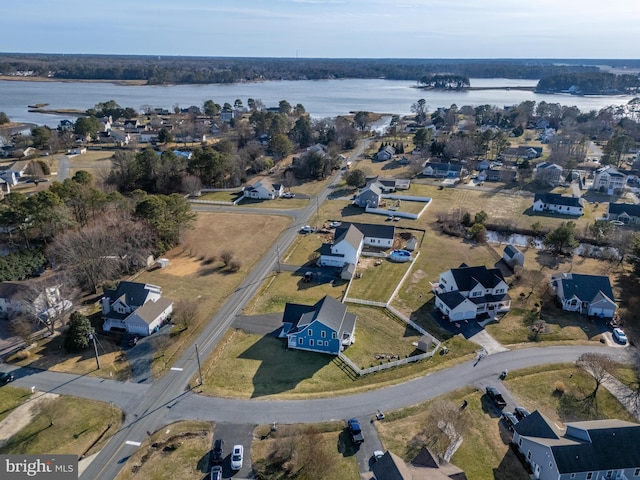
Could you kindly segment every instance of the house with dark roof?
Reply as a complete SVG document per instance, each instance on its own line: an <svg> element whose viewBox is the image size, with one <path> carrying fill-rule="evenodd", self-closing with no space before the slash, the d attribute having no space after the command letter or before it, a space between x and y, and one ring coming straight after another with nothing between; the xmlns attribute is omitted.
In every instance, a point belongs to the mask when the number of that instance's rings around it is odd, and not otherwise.
<svg viewBox="0 0 640 480"><path fill-rule="evenodd" d="M25 313L30 313L45 321L54 316L69 310L72 306L71 302L63 298L61 291L61 285L49 284L39 284L37 280L31 280L27 281L10 281L0 282L0 318L10 318Z"/></svg>
<svg viewBox="0 0 640 480"><path fill-rule="evenodd" d="M551 277L551 285L564 310L577 312L591 316L595 316L611 318L614 316L617 308L614 297L609 277L608 276L588 275L573 273L559 273Z"/></svg>
<svg viewBox="0 0 640 480"><path fill-rule="evenodd" d="M382 192L380 187L381 186L374 182L375 183L371 183L362 189L356 197L354 202L357 206L365 208L368 207L373 208L377 208L382 198Z"/></svg>
<svg viewBox="0 0 640 480"><path fill-rule="evenodd" d="M627 225L640 225L640 205L636 204L618 203L610 203L608 209L607 219L613 221L619 221Z"/></svg>
<svg viewBox="0 0 640 480"><path fill-rule="evenodd" d="M462 174L462 164L452 164L451 162L445 163L431 162L427 162L424 167L422 173L425 176L439 178L459 178Z"/></svg>
<svg viewBox="0 0 640 480"><path fill-rule="evenodd" d="M542 162L536 165L535 173L535 177L538 182L551 186L555 187L559 185L562 180L562 176L563 168L559 165L553 163L547 162Z"/></svg>
<svg viewBox="0 0 640 480"><path fill-rule="evenodd" d="M512 270L516 266L523 266L525 259L524 255L515 245L509 244L504 247L502 259Z"/></svg>
<svg viewBox="0 0 640 480"><path fill-rule="evenodd" d="M583 202L581 198L565 196L559 194L549 193L539 193L535 195L533 205L533 211L538 212L549 212L575 216L579 216L583 215Z"/></svg>
<svg viewBox="0 0 640 480"><path fill-rule="evenodd" d="M462 263L460 267L449 270L441 274L437 284L432 284L436 297L435 305L447 319L453 322L463 320L473 319L482 314L492 317L499 313L510 311L511 299L508 294L508 286L500 270L496 268L488 269L484 266L470 267Z"/></svg>
<svg viewBox="0 0 640 480"><path fill-rule="evenodd" d="M351 345L355 340L356 318L354 314L348 313L346 305L327 295L312 306L290 303L286 303L283 318L283 326L279 336L282 338L286 337L288 348L338 355L345 347Z"/></svg>
<svg viewBox="0 0 640 480"><path fill-rule="evenodd" d="M640 451L637 447L640 443L640 425L616 419L566 423L566 429L561 429L537 410L515 425L513 442L532 470L534 478L542 480L565 480L628 479L640 477Z"/></svg>
<svg viewBox="0 0 640 480"><path fill-rule="evenodd" d="M515 160L522 159L527 159L529 160L533 159L538 158L542 155L543 149L542 147L524 145L522 146L514 147L506 149L502 154L502 158Z"/></svg>
<svg viewBox="0 0 640 480"><path fill-rule="evenodd" d="M159 328L171 315L174 303L162 296L160 287L154 285L135 282L122 281L114 290L106 289L102 301L103 331L117 331L129 333L133 335L148 336Z"/></svg>
<svg viewBox="0 0 640 480"><path fill-rule="evenodd" d="M466 480L467 478L463 470L443 459L434 455L431 451L423 447L414 459L407 463L392 452L388 451L374 463L372 469L373 479L378 480Z"/></svg>
<svg viewBox="0 0 640 480"><path fill-rule="evenodd" d="M252 184L245 187L243 193L245 197L253 199L273 199L281 197L283 195L284 191L283 185L279 184L273 184L266 180L259 180Z"/></svg>
<svg viewBox="0 0 640 480"><path fill-rule="evenodd" d="M344 222L335 230L333 242L330 244L323 244L320 250L320 258L318 263L322 266L342 267L351 263L356 264L364 246L376 247L384 249L392 248L395 236L395 227L391 225L365 224Z"/></svg>
<svg viewBox="0 0 640 480"><path fill-rule="evenodd" d="M374 161L387 161L391 159L392 159L396 152L394 147L390 146L391 145L387 145L383 147L375 154L374 159Z"/></svg>
<svg viewBox="0 0 640 480"><path fill-rule="evenodd" d="M612 195L623 191L627 181L627 176L612 166L607 166L597 169L594 173L594 180L592 185L592 189Z"/></svg>

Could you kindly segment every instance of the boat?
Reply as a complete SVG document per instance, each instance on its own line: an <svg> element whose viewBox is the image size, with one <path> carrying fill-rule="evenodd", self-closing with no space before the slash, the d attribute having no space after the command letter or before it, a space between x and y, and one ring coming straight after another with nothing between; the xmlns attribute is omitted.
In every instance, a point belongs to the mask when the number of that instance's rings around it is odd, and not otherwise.
<svg viewBox="0 0 640 480"><path fill-rule="evenodd" d="M389 260L400 263L405 262L411 261L412 260L411 256L411 252L407 250L392 250L389 256Z"/></svg>

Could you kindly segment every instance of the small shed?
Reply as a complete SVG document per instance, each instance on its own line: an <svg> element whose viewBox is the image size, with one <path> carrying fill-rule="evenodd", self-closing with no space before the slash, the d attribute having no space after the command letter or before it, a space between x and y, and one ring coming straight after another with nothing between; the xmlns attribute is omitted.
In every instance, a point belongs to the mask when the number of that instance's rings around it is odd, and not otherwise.
<svg viewBox="0 0 640 480"><path fill-rule="evenodd" d="M502 258L512 270L517 266L524 266L524 254L514 245L508 244L504 249Z"/></svg>
<svg viewBox="0 0 640 480"><path fill-rule="evenodd" d="M435 339L430 335L428 334L424 334L419 340L416 348L426 353L430 350L435 342Z"/></svg>
<svg viewBox="0 0 640 480"><path fill-rule="evenodd" d="M160 268L164 268L168 267L170 263L169 259L165 258L158 258L157 260L157 264L158 264Z"/></svg>
<svg viewBox="0 0 640 480"><path fill-rule="evenodd" d="M405 248L406 250L410 251L414 251L417 247L417 239L416 237L412 235L407 241Z"/></svg>

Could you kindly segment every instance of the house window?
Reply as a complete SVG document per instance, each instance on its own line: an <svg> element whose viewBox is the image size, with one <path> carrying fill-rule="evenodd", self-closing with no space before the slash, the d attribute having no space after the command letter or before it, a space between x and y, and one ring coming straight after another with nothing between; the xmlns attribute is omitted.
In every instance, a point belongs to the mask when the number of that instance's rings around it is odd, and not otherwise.
<svg viewBox="0 0 640 480"><path fill-rule="evenodd" d="M519 438L518 443L519 446L523 445L522 444L522 438Z"/></svg>
<svg viewBox="0 0 640 480"><path fill-rule="evenodd" d="M446 284L447 283L445 279L443 278L441 278L441 283Z"/></svg>
<svg viewBox="0 0 640 480"><path fill-rule="evenodd" d="M301 345L303 344L303 338L298 338L298 344Z"/></svg>
<svg viewBox="0 0 640 480"><path fill-rule="evenodd" d="M593 477L593 472L588 472L586 478L586 480L591 480Z"/></svg>
<svg viewBox="0 0 640 480"><path fill-rule="evenodd" d="M337 339L337 334L336 332L332 332L332 339Z"/></svg>
<svg viewBox="0 0 640 480"><path fill-rule="evenodd" d="M527 458L527 460L530 460L531 458L531 451L528 451Z"/></svg>
<svg viewBox="0 0 640 480"><path fill-rule="evenodd" d="M605 478L612 478L613 471L612 473L612 471L608 471Z"/></svg>
<svg viewBox="0 0 640 480"><path fill-rule="evenodd" d="M325 331L321 331L321 336L322 338L326 338L326 333Z"/></svg>
<svg viewBox="0 0 640 480"><path fill-rule="evenodd" d="M309 339L309 346L314 346L314 341L313 339Z"/></svg>
<svg viewBox="0 0 640 480"><path fill-rule="evenodd" d="M575 478L575 473L572 473L570 477L571 478Z"/></svg>
<svg viewBox="0 0 640 480"><path fill-rule="evenodd" d="M636 468L634 472L634 476L640 476L640 468Z"/></svg>
<svg viewBox="0 0 640 480"><path fill-rule="evenodd" d="M325 346L329 346L329 342L327 341L325 341L324 344Z"/></svg>
<svg viewBox="0 0 640 480"><path fill-rule="evenodd" d="M308 331L308 336L313 336L312 330L310 328Z"/></svg>
<svg viewBox="0 0 640 480"><path fill-rule="evenodd" d="M497 295L498 294L500 294L504 293L504 289L500 289L496 290Z"/></svg>

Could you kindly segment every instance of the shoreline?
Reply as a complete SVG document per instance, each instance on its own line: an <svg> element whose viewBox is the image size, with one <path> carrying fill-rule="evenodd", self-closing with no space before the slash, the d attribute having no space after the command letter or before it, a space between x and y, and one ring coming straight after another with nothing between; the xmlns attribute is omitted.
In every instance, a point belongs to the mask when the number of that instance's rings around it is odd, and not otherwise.
<svg viewBox="0 0 640 480"><path fill-rule="evenodd" d="M38 124L32 123L23 122L19 122L13 123L5 125L0 126L0 135L8 135L10 136L21 131L26 129L30 129L34 128L38 126Z"/></svg>
<svg viewBox="0 0 640 480"><path fill-rule="evenodd" d="M0 75L0 81L19 81L42 82L74 83L109 83L114 85L127 86L147 86L148 84L146 80L119 80L97 79L65 79L45 77L31 77Z"/></svg>

